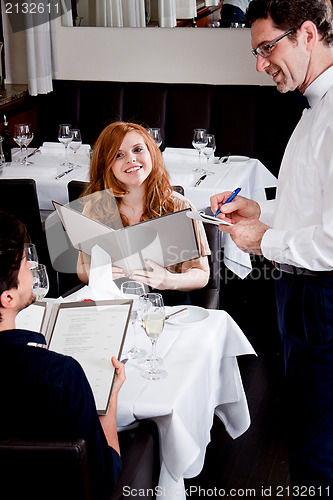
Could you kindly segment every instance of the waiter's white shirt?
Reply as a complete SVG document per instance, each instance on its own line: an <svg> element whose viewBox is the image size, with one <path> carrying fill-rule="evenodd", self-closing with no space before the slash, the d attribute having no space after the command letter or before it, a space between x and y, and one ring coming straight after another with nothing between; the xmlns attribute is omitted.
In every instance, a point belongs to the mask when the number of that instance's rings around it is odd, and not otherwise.
<svg viewBox="0 0 333 500"><path fill-rule="evenodd" d="M266 231L260 248L267 259L316 271L333 270L333 65L306 88L305 94L311 107L305 110L287 145L280 169L276 198L273 202L261 203L262 213L260 219L273 228Z"/></svg>

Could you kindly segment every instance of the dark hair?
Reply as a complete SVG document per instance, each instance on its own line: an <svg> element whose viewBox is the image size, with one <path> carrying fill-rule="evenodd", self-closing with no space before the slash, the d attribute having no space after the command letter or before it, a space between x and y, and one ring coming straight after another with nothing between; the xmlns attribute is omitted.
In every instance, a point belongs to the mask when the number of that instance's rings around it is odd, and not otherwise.
<svg viewBox="0 0 333 500"><path fill-rule="evenodd" d="M323 42L327 45L333 45L333 26L332 5L330 0L252 0L249 4L245 17L246 23L251 26L256 20L264 18L271 17L275 27L285 31L292 29L298 29L304 21L310 20L315 24Z"/></svg>
<svg viewBox="0 0 333 500"><path fill-rule="evenodd" d="M3 211L0 211L0 295L7 290L18 287L18 275L23 255L24 247L24 243L28 241L28 237L26 229L23 223L18 220L13 216Z"/></svg>

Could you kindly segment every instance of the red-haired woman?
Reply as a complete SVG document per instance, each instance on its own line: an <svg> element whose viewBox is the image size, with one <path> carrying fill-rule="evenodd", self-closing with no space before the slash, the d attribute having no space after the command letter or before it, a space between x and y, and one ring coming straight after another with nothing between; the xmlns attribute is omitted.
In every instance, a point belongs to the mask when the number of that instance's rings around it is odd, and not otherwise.
<svg viewBox="0 0 333 500"><path fill-rule="evenodd" d="M100 135L95 145L90 168L90 182L83 196L94 194L93 202L87 202L84 209L85 214L115 228L115 222L120 215L123 226L133 225L149 219L154 218L193 206L187 199L172 190L161 152L154 140L142 126L133 123L115 122L106 127ZM165 268L151 261L146 261L152 270L133 269L130 275L124 269L113 267L113 278L128 278L145 283L154 289L186 292L204 287L209 280L209 266L207 257L210 253L203 225L195 220L195 225L201 256L202 257ZM80 253L78 263L78 277L87 284L89 274L90 256ZM174 299L166 300L168 304L186 302L185 294L168 293ZM107 194L108 188L112 190L113 196Z"/></svg>

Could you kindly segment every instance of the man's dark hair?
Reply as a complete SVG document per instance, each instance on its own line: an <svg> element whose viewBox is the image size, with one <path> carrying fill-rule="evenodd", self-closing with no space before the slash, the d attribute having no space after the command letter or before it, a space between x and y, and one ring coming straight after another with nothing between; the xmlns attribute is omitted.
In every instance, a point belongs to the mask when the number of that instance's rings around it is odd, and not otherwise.
<svg viewBox="0 0 333 500"><path fill-rule="evenodd" d="M298 29L304 21L309 20L315 24L323 42L327 45L333 45L333 26L332 5L330 0L252 0L249 5L245 16L245 20L247 25L251 26L256 20L264 18L271 17L275 27L285 31L292 29Z"/></svg>
<svg viewBox="0 0 333 500"><path fill-rule="evenodd" d="M3 211L0 211L0 295L7 290L18 287L18 275L23 255L24 247L24 243L28 241L28 237L26 229L23 223L18 220L13 216Z"/></svg>

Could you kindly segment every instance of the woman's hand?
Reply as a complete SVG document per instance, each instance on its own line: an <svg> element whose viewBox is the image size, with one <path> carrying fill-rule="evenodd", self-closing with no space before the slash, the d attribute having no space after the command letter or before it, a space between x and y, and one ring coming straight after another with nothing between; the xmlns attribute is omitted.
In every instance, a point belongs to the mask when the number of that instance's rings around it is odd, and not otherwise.
<svg viewBox="0 0 333 500"><path fill-rule="evenodd" d="M162 290L165 289L170 289L172 284L173 278L172 280L173 274L163 267L150 260L145 260L146 264L152 269L151 270L139 269L132 271L129 277L133 280L141 282L153 288Z"/></svg>

